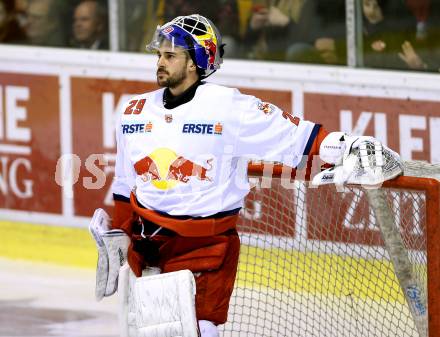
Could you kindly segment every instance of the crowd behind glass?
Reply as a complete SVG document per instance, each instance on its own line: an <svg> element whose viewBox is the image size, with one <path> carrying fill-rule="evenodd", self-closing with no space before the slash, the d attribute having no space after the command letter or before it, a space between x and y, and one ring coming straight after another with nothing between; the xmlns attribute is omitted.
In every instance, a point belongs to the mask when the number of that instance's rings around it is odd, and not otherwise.
<svg viewBox="0 0 440 337"><path fill-rule="evenodd" d="M158 24L162 24L179 15L198 13L212 19L222 33L226 49L226 58L278 61L336 65L347 64L346 21L345 0L119 0L119 50L143 53ZM438 72L440 67L440 0L356 0L362 15L362 49L360 53L364 67ZM0 0L0 43L54 47L66 47L99 50L109 50L108 0Z"/></svg>

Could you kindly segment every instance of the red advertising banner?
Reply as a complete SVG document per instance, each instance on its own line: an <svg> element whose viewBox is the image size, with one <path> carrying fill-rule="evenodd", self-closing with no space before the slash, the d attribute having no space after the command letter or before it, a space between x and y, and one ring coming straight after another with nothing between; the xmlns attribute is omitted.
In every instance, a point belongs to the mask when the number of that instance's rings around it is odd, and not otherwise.
<svg viewBox="0 0 440 337"><path fill-rule="evenodd" d="M356 187L346 188L342 191L338 191L333 184L307 190L307 207L310 208L307 213L307 227L308 239L345 243L350 243L366 245L383 245L382 233L374 215L374 210L370 208L365 190ZM398 226L403 239L409 249L426 250L426 200L423 194L413 191L393 189L388 190L387 194L394 218L394 223Z"/></svg>
<svg viewBox="0 0 440 337"><path fill-rule="evenodd" d="M11 210L23 210L28 211L61 214L61 188L55 183L55 169L60 153L60 120L59 81L57 76L30 75L6 73L0 73L0 208Z"/></svg>
<svg viewBox="0 0 440 337"><path fill-rule="evenodd" d="M404 160L426 160L432 162L440 162L440 135L438 131L440 127L440 102L415 100L395 98L382 98L314 93L304 93L304 110L305 118L322 124L330 131L344 131L348 133L368 135L376 137L389 147L398 152Z"/></svg>

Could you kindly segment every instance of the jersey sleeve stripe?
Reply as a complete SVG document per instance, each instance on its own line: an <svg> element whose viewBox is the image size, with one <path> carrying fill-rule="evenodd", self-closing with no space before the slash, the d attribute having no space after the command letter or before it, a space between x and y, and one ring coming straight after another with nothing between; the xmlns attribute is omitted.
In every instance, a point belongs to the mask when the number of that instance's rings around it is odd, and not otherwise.
<svg viewBox="0 0 440 337"><path fill-rule="evenodd" d="M310 151L315 140L321 127L321 125L319 124L315 124L312 130L307 143L304 150L303 155L305 156L309 155Z"/></svg>

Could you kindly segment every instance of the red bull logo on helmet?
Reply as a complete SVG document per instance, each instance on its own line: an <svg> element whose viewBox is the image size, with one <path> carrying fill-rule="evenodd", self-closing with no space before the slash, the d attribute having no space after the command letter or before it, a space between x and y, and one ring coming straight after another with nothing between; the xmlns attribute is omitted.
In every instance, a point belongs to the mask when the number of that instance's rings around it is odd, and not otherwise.
<svg viewBox="0 0 440 337"><path fill-rule="evenodd" d="M141 178L145 182L149 182L155 187L162 190L166 190L174 188L178 183L189 183L191 179L196 179L199 181L212 181L212 178L208 174L212 167L212 159L209 159L200 164L188 159L183 156L179 156L172 150L164 148L161 148L154 151L141 159L134 164L135 171Z"/></svg>
<svg viewBox="0 0 440 337"><path fill-rule="evenodd" d="M216 51L217 53L217 47L215 43L210 39L204 41L205 47L206 52L208 56L208 66L214 65L215 61Z"/></svg>

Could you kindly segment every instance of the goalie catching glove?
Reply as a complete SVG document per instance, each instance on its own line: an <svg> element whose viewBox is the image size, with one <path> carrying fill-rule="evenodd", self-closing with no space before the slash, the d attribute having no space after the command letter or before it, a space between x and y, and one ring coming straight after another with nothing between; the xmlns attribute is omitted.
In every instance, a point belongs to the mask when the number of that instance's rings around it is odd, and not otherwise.
<svg viewBox="0 0 440 337"><path fill-rule="evenodd" d="M403 165L398 154L382 144L376 139L372 137L362 136L350 136L342 132L332 132L325 137L320 146L320 158L327 163L335 165L334 167L325 170L315 176L312 181L312 185L334 184L338 185L347 184L378 185L403 173Z"/></svg>
<svg viewBox="0 0 440 337"><path fill-rule="evenodd" d="M102 209L97 209L94 213L93 217L89 226L89 230L96 243L98 251L98 258L96 274L96 287L95 292L97 301L101 300L105 296L110 296L116 292L118 285L118 280L119 270L126 260L128 247L131 239L121 229L110 229L110 219L107 213Z"/></svg>

